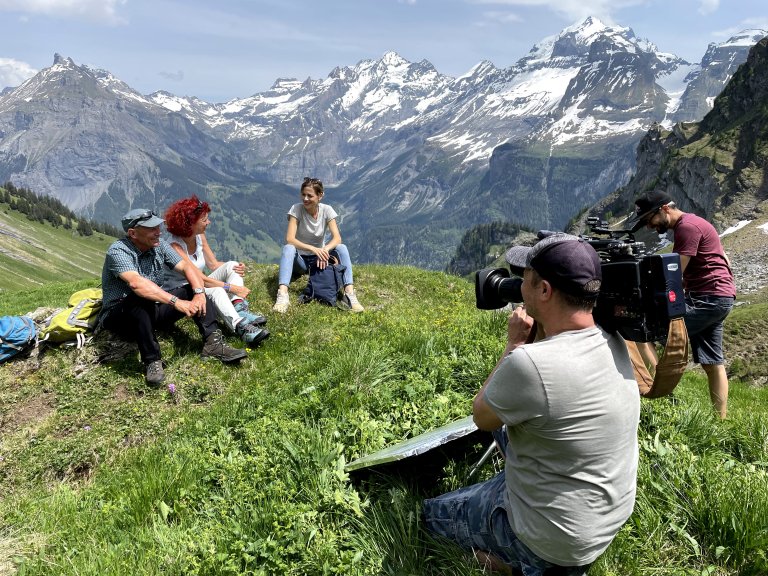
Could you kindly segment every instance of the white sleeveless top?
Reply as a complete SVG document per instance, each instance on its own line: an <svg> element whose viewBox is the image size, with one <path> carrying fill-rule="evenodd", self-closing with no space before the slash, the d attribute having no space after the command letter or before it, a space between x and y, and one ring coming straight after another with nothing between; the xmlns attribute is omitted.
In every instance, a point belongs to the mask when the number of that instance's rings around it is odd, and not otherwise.
<svg viewBox="0 0 768 576"><path fill-rule="evenodd" d="M174 270L166 270L162 287L165 290L170 290L188 283L185 275ZM196 235L196 248L194 252L187 254L194 265L203 273L205 266L205 262L203 252L202 241L200 235ZM167 240L169 244L177 244L186 250L186 243L182 238L175 235L169 235Z"/></svg>

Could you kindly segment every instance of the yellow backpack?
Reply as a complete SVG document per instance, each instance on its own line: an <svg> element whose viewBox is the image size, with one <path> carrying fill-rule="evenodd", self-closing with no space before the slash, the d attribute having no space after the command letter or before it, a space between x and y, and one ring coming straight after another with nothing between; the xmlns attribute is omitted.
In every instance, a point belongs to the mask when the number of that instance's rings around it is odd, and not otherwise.
<svg viewBox="0 0 768 576"><path fill-rule="evenodd" d="M40 341L55 343L71 343L80 349L86 342L86 333L94 331L102 305L102 288L89 288L73 293L69 298L68 307L56 313L46 320L44 326L40 331Z"/></svg>

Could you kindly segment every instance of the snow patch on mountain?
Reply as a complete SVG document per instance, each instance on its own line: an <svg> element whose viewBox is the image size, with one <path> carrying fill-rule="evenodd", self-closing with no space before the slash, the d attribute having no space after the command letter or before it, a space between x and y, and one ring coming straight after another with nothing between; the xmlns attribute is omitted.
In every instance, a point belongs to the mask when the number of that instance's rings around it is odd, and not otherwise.
<svg viewBox="0 0 768 576"><path fill-rule="evenodd" d="M719 236L722 237L735 232L751 223L753 220L742 220L735 225L728 228L722 232Z"/></svg>
<svg viewBox="0 0 768 576"><path fill-rule="evenodd" d="M768 31L761 29L747 29L732 37L728 40L718 45L723 48L738 47L750 47L768 34Z"/></svg>

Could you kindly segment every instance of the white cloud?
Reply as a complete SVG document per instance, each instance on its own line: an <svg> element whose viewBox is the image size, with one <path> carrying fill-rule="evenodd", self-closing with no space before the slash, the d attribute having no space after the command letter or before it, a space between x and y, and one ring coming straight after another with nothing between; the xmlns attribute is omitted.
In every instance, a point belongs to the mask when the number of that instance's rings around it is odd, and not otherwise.
<svg viewBox="0 0 768 576"><path fill-rule="evenodd" d="M22 15L37 14L57 18L70 18L94 21L112 25L117 25L126 23L125 19L118 14L118 8L125 4L128 0L0 0L0 11L21 13Z"/></svg>
<svg viewBox="0 0 768 576"><path fill-rule="evenodd" d="M489 11L483 12L482 16L484 20L482 24L491 22L497 24L504 24L521 22L523 21L521 17L515 13L500 11Z"/></svg>
<svg viewBox="0 0 768 576"><path fill-rule="evenodd" d="M700 0L699 13L705 15L715 12L719 8L720 0Z"/></svg>
<svg viewBox="0 0 768 576"><path fill-rule="evenodd" d="M158 73L162 77L170 81L179 82L183 81L185 75L184 74L183 70L179 70L176 72L170 72L162 71Z"/></svg>
<svg viewBox="0 0 768 576"><path fill-rule="evenodd" d="M768 18L748 18L741 21L737 24L728 28L713 32L712 35L717 38L727 39L732 37L745 30L751 29L764 30L768 30Z"/></svg>
<svg viewBox="0 0 768 576"><path fill-rule="evenodd" d="M543 7L572 21L577 21L590 16L598 17L609 22L614 22L613 14L622 9L632 6L647 4L649 0L467 0L473 4L524 7ZM710 2L718 0L700 0L704 2Z"/></svg>
<svg viewBox="0 0 768 576"><path fill-rule="evenodd" d="M0 58L0 89L7 87L16 87L37 73L38 71L27 64L27 63L12 59L6 58Z"/></svg>

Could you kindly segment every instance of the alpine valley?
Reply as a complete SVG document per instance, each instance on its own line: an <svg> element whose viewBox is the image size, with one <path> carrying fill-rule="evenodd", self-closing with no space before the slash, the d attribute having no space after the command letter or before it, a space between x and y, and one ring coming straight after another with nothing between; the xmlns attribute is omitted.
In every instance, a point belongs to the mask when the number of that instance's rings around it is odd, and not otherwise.
<svg viewBox="0 0 768 576"><path fill-rule="evenodd" d="M269 91L218 105L162 92L144 96L104 70L92 69L55 54L54 63L18 87L0 92L0 179L57 198L73 210L94 219L114 223L132 206L162 209L177 198L194 193L214 204L214 225L209 230L221 255L267 262L277 259L285 230L285 212L298 198L298 185L304 176L320 177L326 185L326 201L338 209L343 237L356 261L410 264L433 269L445 267L467 228L500 220L531 228L563 229L580 212L628 183L635 170L635 150L649 128L702 120L750 50L768 31L750 29L721 44L710 44L697 65L658 50L650 41L637 38L629 27L610 26L590 17L542 41L509 69L482 62L458 79L442 75L427 61L412 63L391 52L351 67L337 67L323 80L278 79Z"/></svg>

